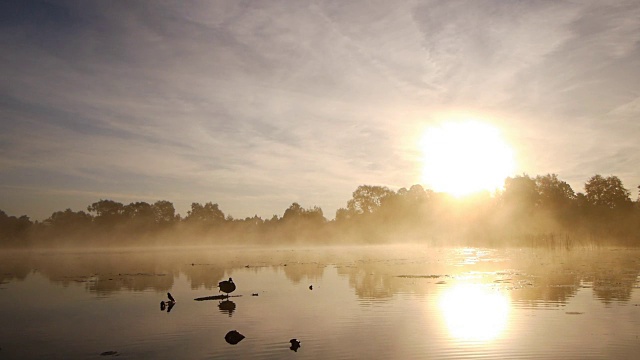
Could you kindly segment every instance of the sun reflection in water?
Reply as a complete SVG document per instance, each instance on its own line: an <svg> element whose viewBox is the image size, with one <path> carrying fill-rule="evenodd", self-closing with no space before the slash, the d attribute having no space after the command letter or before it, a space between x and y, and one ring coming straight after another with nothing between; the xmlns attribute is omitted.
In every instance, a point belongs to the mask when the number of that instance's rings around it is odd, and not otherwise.
<svg viewBox="0 0 640 360"><path fill-rule="evenodd" d="M462 284L451 287L442 294L439 305L443 315L445 323L451 335L459 340L468 341L490 341L500 336L506 328L510 306L509 298L500 292L479 284Z"/></svg>

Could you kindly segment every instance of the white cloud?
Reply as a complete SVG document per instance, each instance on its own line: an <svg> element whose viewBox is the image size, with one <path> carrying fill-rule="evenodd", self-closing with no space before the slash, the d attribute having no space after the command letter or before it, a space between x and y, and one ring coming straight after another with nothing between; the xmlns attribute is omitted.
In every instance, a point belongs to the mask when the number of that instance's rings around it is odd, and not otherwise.
<svg viewBox="0 0 640 360"><path fill-rule="evenodd" d="M181 2L71 3L67 18L52 18L7 25L0 34L0 116L4 130L0 137L0 181L6 191L34 173L51 174L47 183L31 179L33 189L123 195L119 201L139 201L132 196L173 200L185 210L190 201L216 201L235 216L281 214L291 201L322 206L329 218L357 186L365 183L410 186L422 171L411 140L414 132L446 110L468 111L502 126L518 148L523 172L557 172L578 182L581 175L633 168L637 137L638 57L639 6L634 2L506 2L502 1L366 2L320 1L240 2ZM33 213L13 199L8 210ZM640 174L628 171L622 181L640 182Z"/></svg>

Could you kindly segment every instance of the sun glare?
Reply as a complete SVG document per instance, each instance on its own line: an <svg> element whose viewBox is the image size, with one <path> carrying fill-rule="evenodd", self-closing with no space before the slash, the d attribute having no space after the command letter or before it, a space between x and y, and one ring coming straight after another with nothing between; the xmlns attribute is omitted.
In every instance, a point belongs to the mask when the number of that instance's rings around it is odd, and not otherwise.
<svg viewBox="0 0 640 360"><path fill-rule="evenodd" d="M470 341L489 341L498 337L506 328L510 306L508 298L498 291L489 289L480 284L465 284L455 286L444 293L440 299L440 307L447 327L451 335L459 340Z"/></svg>
<svg viewBox="0 0 640 360"><path fill-rule="evenodd" d="M494 191L502 186L505 178L512 174L514 169L513 151L502 138L498 129L485 123L474 121L465 121L461 122L448 122L436 127L429 128L425 131L420 144L424 159L422 182L435 191L449 193L457 197L485 190Z"/></svg>

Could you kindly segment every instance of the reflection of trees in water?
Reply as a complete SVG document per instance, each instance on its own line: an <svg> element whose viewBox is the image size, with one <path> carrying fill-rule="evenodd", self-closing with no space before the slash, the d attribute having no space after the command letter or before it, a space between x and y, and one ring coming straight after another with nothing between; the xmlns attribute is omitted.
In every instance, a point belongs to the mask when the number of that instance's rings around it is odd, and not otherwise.
<svg viewBox="0 0 640 360"><path fill-rule="evenodd" d="M588 287L589 283L592 284L594 296L605 303L615 300L620 301L628 301L640 271L640 265L637 261L637 251L625 253L604 249L591 251L558 251L536 252L536 256L521 268L531 276L532 286L513 292L514 299L565 303L569 297L574 296L581 287Z"/></svg>
<svg viewBox="0 0 640 360"><path fill-rule="evenodd" d="M594 296L602 302L629 301L640 271L637 250L614 251L606 249L562 251L525 250L519 253L497 250L488 255L467 254L463 256L474 256L475 262L465 263L454 252L436 249L425 252L406 250L395 252L383 247L376 251L359 248L332 248L323 250L251 251L240 250L212 251L157 251L89 252L65 253L11 252L0 255L0 281L23 280L33 271L37 271L53 282L65 286L82 282L88 291L103 294L121 291L139 291L151 289L161 292L171 289L177 276L184 273L192 288L216 289L218 282L229 277L234 271L257 272L269 266L281 271L293 285L307 280L311 283L319 282L324 276L327 264L336 264L338 275L346 279L357 296L362 299L389 299L397 293L425 294L435 290L438 282L467 281L463 279L468 273L485 274L481 281L510 290L511 297L516 301L531 302L532 306L543 303L565 303L582 287L592 287ZM497 254L505 254L504 259L492 258Z"/></svg>
<svg viewBox="0 0 640 360"><path fill-rule="evenodd" d="M348 277L349 286L353 288L356 294L360 298L368 298L383 299L390 298L399 290L397 286L398 282L392 276L384 275L377 271L374 266L369 266L364 265L360 266L343 266L338 268L338 274Z"/></svg>
<svg viewBox="0 0 640 360"><path fill-rule="evenodd" d="M123 290L134 291L141 291L149 289L153 289L159 291L164 291L172 288L174 281L174 277L170 275L147 273L137 273L133 274L127 273L121 273L116 275L97 275L95 279L88 279L86 287L88 291L103 294L107 294Z"/></svg>
<svg viewBox="0 0 640 360"><path fill-rule="evenodd" d="M594 295L600 300L606 304L608 304L614 301L620 301L625 302L630 300L631 296L632 290L636 282L637 273L630 276L624 273L622 277L608 275L594 279L593 287Z"/></svg>
<svg viewBox="0 0 640 360"><path fill-rule="evenodd" d="M192 288L216 289L219 281L226 279L236 270L257 272L264 267L276 264L284 270L285 275L293 282L300 281L305 278L314 280L323 277L324 265L307 262L309 256L324 257L309 251L269 251L267 260L263 251L216 249L206 248L200 251L182 250L175 251L152 249L148 251L132 250L121 251L77 252L41 252L13 251L0 255L0 278L3 282L16 279L21 280L33 271L37 271L53 282L66 287L72 284L84 283L88 291L104 294L119 291L140 291L150 289L158 291L167 291L173 286L175 278L181 273L185 275ZM287 263L291 266L281 266Z"/></svg>
<svg viewBox="0 0 640 360"><path fill-rule="evenodd" d="M86 253L69 254L61 253L38 260L38 270L54 282L67 286L71 283L78 282L86 282L87 290L103 294L124 290L133 291L140 291L151 289L162 291L168 290L173 286L175 277L178 273L174 267L163 266L165 258L156 252L140 253L114 252L112 253Z"/></svg>
<svg viewBox="0 0 640 360"><path fill-rule="evenodd" d="M431 283L420 279L401 277L396 276L409 273L402 264L376 261L365 261L346 265L338 266L337 270L338 274L347 278L350 287L354 289L356 295L362 299L389 299L398 293L407 293L424 294L428 292L428 287Z"/></svg>
<svg viewBox="0 0 640 360"><path fill-rule="evenodd" d="M534 307L539 304L560 303L566 303L571 297L575 296L580 285L580 279L574 274L569 274L557 272L550 270L543 274L539 272L532 276L527 277L526 283L520 288L512 291L512 299L516 301L522 301L531 302L530 305Z"/></svg>
<svg viewBox="0 0 640 360"><path fill-rule="evenodd" d="M228 271L225 271L225 268L211 265L198 265L194 264L194 265L183 266L181 270L184 272L191 285L191 289L197 289L201 287L210 290L217 287L219 281L223 279Z"/></svg>
<svg viewBox="0 0 640 360"><path fill-rule="evenodd" d="M400 263L379 261L361 262L338 267L338 274L348 278L349 284L360 298L390 299L396 293L428 293L439 282L449 283L456 282L479 282L510 290L511 297L514 301L527 302L532 306L567 303L585 283L593 283L594 296L606 303L613 301L629 301L640 271L640 263L637 259L638 252L624 253L617 251L600 250L588 251L527 251L520 256L515 255L513 259L504 261L466 264L461 266L459 261L453 261L457 266L435 268L427 263L414 265L408 263ZM450 254L445 253L442 260L451 259ZM398 277L391 274L405 274Z"/></svg>
<svg viewBox="0 0 640 360"><path fill-rule="evenodd" d="M34 268L32 264L27 261L23 256L20 256L21 252L8 251L1 256L0 257L0 284L14 280L22 281L26 278L28 274L32 272Z"/></svg>
<svg viewBox="0 0 640 360"><path fill-rule="evenodd" d="M296 264L288 264L288 266L283 266L283 271L287 279L289 279L292 283L296 284L300 283L303 279L307 279L308 281L315 282L323 277L324 273L325 266L317 263L300 263Z"/></svg>
<svg viewBox="0 0 640 360"><path fill-rule="evenodd" d="M593 285L594 296L606 304L616 301L629 301L634 287L638 282L638 277L640 273L640 263L637 256L626 254L621 251L610 251L609 256L604 258L597 266L590 279Z"/></svg>

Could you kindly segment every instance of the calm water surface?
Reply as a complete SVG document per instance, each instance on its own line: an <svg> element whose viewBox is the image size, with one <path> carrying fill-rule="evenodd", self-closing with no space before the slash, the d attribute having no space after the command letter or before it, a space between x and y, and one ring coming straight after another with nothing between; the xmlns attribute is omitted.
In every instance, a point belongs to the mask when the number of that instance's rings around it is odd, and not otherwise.
<svg viewBox="0 0 640 360"><path fill-rule="evenodd" d="M448 359L503 358L538 359L637 359L640 353L640 251L625 249L580 249L556 251L521 249L432 248L409 246L272 249L140 249L97 251L4 251L0 256L0 359L252 359ZM228 300L193 300L218 294L217 283L232 276L238 288ZM234 346L227 343L224 334L234 329L247 337ZM169 313L160 309L160 302L167 299L168 291L178 300ZM297 353L289 349L292 337L302 341Z"/></svg>

